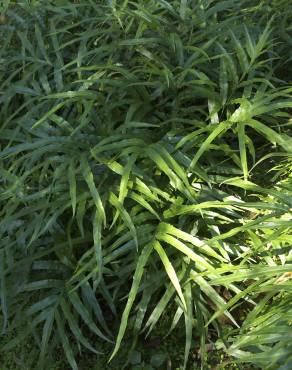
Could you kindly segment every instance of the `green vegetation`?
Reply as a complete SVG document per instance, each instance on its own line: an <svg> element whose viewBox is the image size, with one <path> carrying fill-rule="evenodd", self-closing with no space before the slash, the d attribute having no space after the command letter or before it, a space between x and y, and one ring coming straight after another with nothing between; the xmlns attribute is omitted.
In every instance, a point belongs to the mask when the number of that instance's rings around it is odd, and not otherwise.
<svg viewBox="0 0 292 370"><path fill-rule="evenodd" d="M0 217L0 235L1 369L157 369L292 369L292 135L291 34L292 15L288 0L186 0L30 1L2 1L0 24Z"/></svg>

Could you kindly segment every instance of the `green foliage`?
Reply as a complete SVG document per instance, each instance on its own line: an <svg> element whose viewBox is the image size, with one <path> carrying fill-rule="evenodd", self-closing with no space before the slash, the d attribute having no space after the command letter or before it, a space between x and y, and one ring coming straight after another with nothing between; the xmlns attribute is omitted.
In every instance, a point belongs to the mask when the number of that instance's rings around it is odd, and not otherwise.
<svg viewBox="0 0 292 370"><path fill-rule="evenodd" d="M0 199L1 205L0 270L2 322L3 333L18 333L3 348L8 351L28 337L35 338L39 354L35 367L43 370L52 353L62 346L70 367L77 370L83 354L90 352L99 356L106 344L111 346L113 360L121 348L125 334L130 348L127 363L139 366L141 353L136 347L141 337L149 337L163 319L168 318L169 333L164 329L163 336L185 327L185 354L181 365L186 370L191 353L196 352L203 369L211 348L223 350L238 361L272 369L291 367L291 286L292 196L291 72L282 73L291 60L291 17L288 1L279 6L276 1L181 1L150 0L148 1L90 1L59 1L11 2L0 28L3 43L0 53L0 146ZM154 368L164 361L163 354L152 357L149 366Z"/></svg>

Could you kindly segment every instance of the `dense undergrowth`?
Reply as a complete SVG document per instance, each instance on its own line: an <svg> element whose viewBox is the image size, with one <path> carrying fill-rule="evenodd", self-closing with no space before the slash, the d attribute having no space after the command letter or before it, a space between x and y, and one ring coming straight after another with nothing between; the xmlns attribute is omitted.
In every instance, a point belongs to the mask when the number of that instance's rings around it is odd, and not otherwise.
<svg viewBox="0 0 292 370"><path fill-rule="evenodd" d="M126 347L130 365L137 348L151 339L162 321L167 323L159 334L162 339L168 335L180 337L183 329L185 341L181 368L195 368L194 361L204 369L213 350L220 350L244 368L287 369L292 368L292 264L292 136L291 37L292 31L289 1L182 0L64 1L5 2L0 22L0 96L1 108L0 146L0 197L1 205L0 276L3 337L11 338L2 350L11 351L27 338L35 341L38 357L31 368L47 369L54 353L62 348L71 368L76 370L84 357L101 353L104 347L111 348L113 362Z"/></svg>

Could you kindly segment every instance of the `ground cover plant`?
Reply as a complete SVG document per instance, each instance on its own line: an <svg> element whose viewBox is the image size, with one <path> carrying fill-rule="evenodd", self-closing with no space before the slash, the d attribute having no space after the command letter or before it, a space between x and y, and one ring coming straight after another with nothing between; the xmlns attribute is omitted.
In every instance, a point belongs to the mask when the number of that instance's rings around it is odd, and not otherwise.
<svg viewBox="0 0 292 370"><path fill-rule="evenodd" d="M36 355L29 368L42 369L55 368L54 355L62 350L70 369L81 369L84 357L102 358L110 370L122 351L124 358L116 367L143 369L165 368L174 369L173 363L184 369L206 368L215 351L222 353L226 362L232 361L242 368L287 369L292 368L292 297L291 293L292 259L292 151L291 20L290 1L177 0L69 1L2 1L0 24L0 146L0 285L1 317L3 345L1 351L8 354L27 340L36 347ZM168 339L184 353L180 361L162 354L143 362L143 348L160 348Z"/></svg>

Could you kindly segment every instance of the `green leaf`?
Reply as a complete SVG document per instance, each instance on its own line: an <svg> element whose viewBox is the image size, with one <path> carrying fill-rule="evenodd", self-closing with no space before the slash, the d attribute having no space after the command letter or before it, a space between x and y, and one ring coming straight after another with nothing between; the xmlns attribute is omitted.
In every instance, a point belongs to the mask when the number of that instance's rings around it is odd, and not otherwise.
<svg viewBox="0 0 292 370"><path fill-rule="evenodd" d="M281 135L277 133L277 132L258 121L254 119L250 119L245 123L266 137L270 142L279 144L283 149L291 153L292 149L291 145L292 141L290 137L287 141L287 139Z"/></svg>
<svg viewBox="0 0 292 370"><path fill-rule="evenodd" d="M193 311L192 292L192 288L190 282L188 282L185 287L185 294L187 307L185 315L185 319L186 337L185 351L184 362L184 369L186 368L191 348L192 335L192 331L193 323L192 325L193 315Z"/></svg>
<svg viewBox="0 0 292 370"><path fill-rule="evenodd" d="M36 128L43 123L55 113L63 107L64 107L66 103L65 101L56 105L43 115L40 119L36 121L32 127L34 129Z"/></svg>
<svg viewBox="0 0 292 370"><path fill-rule="evenodd" d="M78 367L76 361L74 357L74 354L67 336L66 335L63 323L60 315L58 311L56 311L55 316L56 321L59 335L63 346L66 357L70 365L73 370L78 370Z"/></svg>
<svg viewBox="0 0 292 370"><path fill-rule="evenodd" d="M87 184L94 201L98 214L105 226L106 222L106 217L104 208L98 191L95 184L93 174L85 157L81 157L81 168L83 176Z"/></svg>
<svg viewBox="0 0 292 370"><path fill-rule="evenodd" d="M129 196L130 196L131 200L132 199L141 205L150 212L159 220L160 220L160 216L158 214L148 202L143 197L138 194L134 192L131 192Z"/></svg>
<svg viewBox="0 0 292 370"><path fill-rule="evenodd" d="M129 229L132 235L135 242L137 249L138 247L138 241L136 229L132 220L129 214L120 202L114 193L110 193L109 200L109 201L116 209L122 216L124 221Z"/></svg>
<svg viewBox="0 0 292 370"><path fill-rule="evenodd" d="M78 323L73 315L70 311L70 309L68 305L64 299L62 299L60 303L60 305L64 314L64 316L70 328L70 329L78 342L82 343L86 348L93 352L97 354L100 353L94 349L88 341L83 335L79 326Z"/></svg>
<svg viewBox="0 0 292 370"><path fill-rule="evenodd" d="M245 127L244 123L238 123L238 136L240 155L241 162L244 178L246 181L248 178L248 167L247 163L246 146L245 131Z"/></svg>
<svg viewBox="0 0 292 370"><path fill-rule="evenodd" d="M76 310L84 322L93 333L94 333L102 339L106 341L111 342L98 328L94 322L90 314L80 299L77 293L74 292L69 294L69 299Z"/></svg>
<svg viewBox="0 0 292 370"><path fill-rule="evenodd" d="M130 312L137 294L142 276L144 271L145 266L151 253L153 249L153 243L150 243L144 247L138 259L134 275L133 276L133 280L126 306L123 313L119 330L114 350L110 357L110 361L115 356L119 348L120 348L121 342L124 336Z"/></svg>
<svg viewBox="0 0 292 370"><path fill-rule="evenodd" d="M151 331L152 331L159 319L163 314L165 310L167 305L171 299L175 292L175 288L174 288L173 284L168 284L168 285L164 294L155 307L148 319L145 325L145 329L149 327L149 329L147 335L148 336ZM181 278L182 274L179 274L179 278Z"/></svg>
<svg viewBox="0 0 292 370"><path fill-rule="evenodd" d="M128 191L128 184L131 171L134 164L136 160L136 156L134 155L132 155L128 160L126 165L123 168L122 172L122 176L120 184L120 188L118 200L122 206L125 198L126 198ZM115 224L117 218L119 213L117 211L112 223L112 225Z"/></svg>
<svg viewBox="0 0 292 370"><path fill-rule="evenodd" d="M94 250L98 272L98 274L99 278L97 279L96 284L100 281L102 275L103 269L103 265L102 248L101 233L102 221L99 213L96 209L95 215L93 219L93 232Z"/></svg>
<svg viewBox="0 0 292 370"><path fill-rule="evenodd" d="M75 174L74 161L71 159L68 170L68 177L70 189L70 194L72 206L73 217L75 216L76 208L76 179Z"/></svg>
<svg viewBox="0 0 292 370"><path fill-rule="evenodd" d="M3 331L4 333L8 322L8 313L7 300L6 296L7 294L6 281L4 271L4 249L0 250L0 287L1 287L0 291L1 305L1 309L3 317Z"/></svg>
<svg viewBox="0 0 292 370"><path fill-rule="evenodd" d="M181 0L180 7L180 15L183 21L185 19L187 8L187 0Z"/></svg>
<svg viewBox="0 0 292 370"><path fill-rule="evenodd" d="M203 270L207 269L211 271L215 271L211 264L201 256L188 247L183 243L177 239L170 235L168 235L164 233L160 233L156 235L158 239L167 243L171 245L183 253L196 263L201 270Z"/></svg>
<svg viewBox="0 0 292 370"><path fill-rule="evenodd" d="M222 105L225 105L227 101L228 95L228 80L226 60L224 56L221 58L220 65L220 88L220 94L222 101Z"/></svg>
<svg viewBox="0 0 292 370"><path fill-rule="evenodd" d="M183 306L186 311L186 304L179 281L174 268L173 267L173 266L169 260L167 255L162 247L159 242L156 241L154 244L154 247L158 254L172 283L177 292L177 293L181 300Z"/></svg>
<svg viewBox="0 0 292 370"><path fill-rule="evenodd" d="M215 127L214 125L212 132L202 144L192 160L190 165L190 169L193 169L198 161L205 151L207 151L211 143L223 132L224 132L230 128L231 124L232 123L226 122L221 122Z"/></svg>
<svg viewBox="0 0 292 370"><path fill-rule="evenodd" d="M45 356L47 352L49 342L52 332L55 317L54 316L54 310L50 310L48 314L48 316L43 327L41 346L40 352L39 363L40 368L45 368Z"/></svg>

